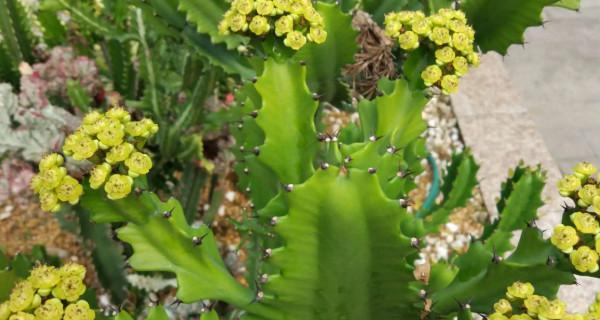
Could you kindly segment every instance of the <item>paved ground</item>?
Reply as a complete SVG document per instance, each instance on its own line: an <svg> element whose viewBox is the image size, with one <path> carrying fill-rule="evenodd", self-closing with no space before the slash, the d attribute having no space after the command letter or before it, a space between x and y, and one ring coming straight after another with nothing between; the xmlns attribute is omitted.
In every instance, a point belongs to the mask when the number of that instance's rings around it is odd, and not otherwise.
<svg viewBox="0 0 600 320"><path fill-rule="evenodd" d="M581 12L573 12L557 8L549 8L543 13L546 23L544 28L529 28L525 37L527 44L523 47L513 45L504 61L514 87L521 98L522 103L529 111L553 157L557 162L562 171L569 171L575 162L587 160L600 166L600 0L582 0Z"/></svg>

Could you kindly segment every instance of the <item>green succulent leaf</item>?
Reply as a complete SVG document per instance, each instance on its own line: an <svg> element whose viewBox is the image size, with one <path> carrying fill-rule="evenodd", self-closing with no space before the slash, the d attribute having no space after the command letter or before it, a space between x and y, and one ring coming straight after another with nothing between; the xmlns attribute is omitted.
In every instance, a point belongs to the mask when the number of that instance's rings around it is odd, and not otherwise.
<svg viewBox="0 0 600 320"><path fill-rule="evenodd" d="M553 4L553 6L559 7L571 10L578 11L580 7L580 0L561 0Z"/></svg>
<svg viewBox="0 0 600 320"><path fill-rule="evenodd" d="M262 106L259 110L255 121L264 133L265 138L264 143L260 148L259 160L271 168L279 176L281 183L300 183L307 179L314 171L312 162L317 152L317 135L314 120L318 105L313 99L306 85L306 69L297 63L277 62L271 59L266 61L263 73L258 79L255 86L262 99Z"/></svg>
<svg viewBox="0 0 600 320"><path fill-rule="evenodd" d="M418 285L413 283L412 269L406 261L406 257L416 252L410 245L410 239L400 233L400 220L410 219L405 210L394 201L385 197L375 176L363 170L350 169L346 172L332 166L325 170L319 170L308 180L284 195L288 210L286 215L279 218L274 230L285 241L283 247L274 249L268 262L281 271L277 274L269 276L268 282L263 285L264 299L258 304L247 307L249 314L245 319L391 319L401 315L409 320L418 318L419 310L413 306L418 302Z"/></svg>
<svg viewBox="0 0 600 320"><path fill-rule="evenodd" d="M216 311L214 310L209 311L211 312L203 313L200 319L201 320L219 320L219 317Z"/></svg>
<svg viewBox="0 0 600 320"><path fill-rule="evenodd" d="M531 0L527 1L515 0L466 0L461 2L461 8L466 14L469 22L473 27L475 31L475 37L477 45L485 52L492 51L505 55L510 45L515 44L524 44L523 35L527 27L540 26L543 22L541 16L542 11L544 7L549 6L557 2L557 0Z"/></svg>
<svg viewBox="0 0 600 320"><path fill-rule="evenodd" d="M353 62L354 56L358 49L356 42L356 37L358 32L353 29L352 24L352 16L348 14L343 13L338 5L318 2L316 8L323 17L325 29L328 35L326 42L322 44L310 43L305 46L297 55L298 59L306 61L308 85L312 91L321 95L321 100L331 102L335 104L348 98L348 88L342 84L340 80L343 67Z"/></svg>
<svg viewBox="0 0 600 320"><path fill-rule="evenodd" d="M147 317L146 316L146 320L169 320L169 317L165 309L161 306L158 306L151 309L150 310Z"/></svg>

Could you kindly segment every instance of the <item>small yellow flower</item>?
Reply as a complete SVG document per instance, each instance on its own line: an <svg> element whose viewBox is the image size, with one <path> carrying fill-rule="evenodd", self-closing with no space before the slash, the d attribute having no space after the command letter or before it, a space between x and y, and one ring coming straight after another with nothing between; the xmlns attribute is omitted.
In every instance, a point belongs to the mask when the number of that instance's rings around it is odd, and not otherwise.
<svg viewBox="0 0 600 320"><path fill-rule="evenodd" d="M414 11L401 11L396 14L395 19L400 22L404 24L408 24L412 23L413 19L415 18L416 14Z"/></svg>
<svg viewBox="0 0 600 320"><path fill-rule="evenodd" d="M126 133L132 137L147 137L149 134L145 124L141 121L132 121L128 123L127 122L125 129Z"/></svg>
<svg viewBox="0 0 600 320"><path fill-rule="evenodd" d="M411 51L419 47L419 38L417 34L415 32L411 31L406 31L398 36L398 40L400 47L404 50Z"/></svg>
<svg viewBox="0 0 600 320"><path fill-rule="evenodd" d="M34 315L24 312L20 311L10 316L9 320L36 320Z"/></svg>
<svg viewBox="0 0 600 320"><path fill-rule="evenodd" d="M0 303L0 320L7 320L11 314L11 310L10 310L8 301L4 301L6 302Z"/></svg>
<svg viewBox="0 0 600 320"><path fill-rule="evenodd" d="M60 184L56 189L56 194L59 200L66 202L68 202L73 205L78 203L80 197L83 193L83 188L79 182L71 176L67 175L62 180Z"/></svg>
<svg viewBox="0 0 600 320"><path fill-rule="evenodd" d="M435 65L431 65L424 69L424 70L421 74L421 78L423 79L426 86L430 86L437 82L441 79L442 75L442 71L439 66Z"/></svg>
<svg viewBox="0 0 600 320"><path fill-rule="evenodd" d="M289 11L291 4L291 0L274 0L273 2L276 8L282 11Z"/></svg>
<svg viewBox="0 0 600 320"><path fill-rule="evenodd" d="M448 29L447 28L439 27L434 27L429 37L433 42L439 46L449 43L451 41L451 37Z"/></svg>
<svg viewBox="0 0 600 320"><path fill-rule="evenodd" d="M570 254L570 258L571 262L576 269L581 272L595 272L599 269L598 262L598 253L586 246L581 246Z"/></svg>
<svg viewBox="0 0 600 320"><path fill-rule="evenodd" d="M35 290L31 283L27 281L22 281L18 283L13 288L8 301L10 310L15 313L21 311L28 309L34 301Z"/></svg>
<svg viewBox="0 0 600 320"><path fill-rule="evenodd" d="M527 314L520 314L516 315L512 315L510 318L510 320L534 320Z"/></svg>
<svg viewBox="0 0 600 320"><path fill-rule="evenodd" d="M73 159L79 161L87 159L91 157L95 154L98 149L98 141L89 137L90 136L81 135L71 149Z"/></svg>
<svg viewBox="0 0 600 320"><path fill-rule="evenodd" d="M257 15L253 17L249 25L249 27L250 31L257 35L262 35L266 33L270 30L270 25L268 21L265 17Z"/></svg>
<svg viewBox="0 0 600 320"><path fill-rule="evenodd" d="M512 307L509 301L505 299L499 299L494 305L494 310L498 313L502 314L506 314L512 311Z"/></svg>
<svg viewBox="0 0 600 320"><path fill-rule="evenodd" d="M44 302L45 303L38 308L34 311L36 319L53 320L61 320L64 312L62 303L59 299L55 298L51 298Z"/></svg>
<svg viewBox="0 0 600 320"><path fill-rule="evenodd" d="M594 197L592 203L592 207L595 213L599 215L600 215L600 195Z"/></svg>
<svg viewBox="0 0 600 320"><path fill-rule="evenodd" d="M82 128L83 132L84 132L89 135L94 135L98 133L102 128L103 123L104 115L98 112L98 111L94 111L89 113L83 118L81 129Z"/></svg>
<svg viewBox="0 0 600 320"><path fill-rule="evenodd" d="M576 212L571 214L570 218L579 232L590 234L598 234L600 231L600 225L593 215L586 213L580 212Z"/></svg>
<svg viewBox="0 0 600 320"><path fill-rule="evenodd" d="M568 314L563 317L563 320L600 320L600 317L596 318L588 318L583 315L579 314Z"/></svg>
<svg viewBox="0 0 600 320"><path fill-rule="evenodd" d="M436 50L435 53L436 63L440 65L442 65L453 62L456 56L454 50L450 47L446 46L444 47Z"/></svg>
<svg viewBox="0 0 600 320"><path fill-rule="evenodd" d="M566 175L557 183L557 187L561 195L567 197L579 190L581 186L581 181L577 176L573 175Z"/></svg>
<svg viewBox="0 0 600 320"><path fill-rule="evenodd" d="M264 16L269 16L275 13L275 7L272 1L268 0L258 0L255 5L257 13Z"/></svg>
<svg viewBox="0 0 600 320"><path fill-rule="evenodd" d="M111 164L115 164L119 162L125 161L131 154L135 150L134 146L131 143L125 142L111 148L107 154L105 159L107 163Z"/></svg>
<svg viewBox="0 0 600 320"><path fill-rule="evenodd" d="M75 263L68 263L64 265L58 270L61 277L61 278L74 277L75 277L83 281L85 277L86 273L86 271L85 267L79 264Z"/></svg>
<svg viewBox="0 0 600 320"><path fill-rule="evenodd" d="M55 153L50 153L42 158L40 161L38 166L40 171L42 171L61 166L64 162L64 158L59 154Z"/></svg>
<svg viewBox="0 0 600 320"><path fill-rule="evenodd" d="M427 19L422 18L424 19L415 19L414 23L412 25L412 31L419 35L419 36L428 37L431 33L431 22Z"/></svg>
<svg viewBox="0 0 600 320"><path fill-rule="evenodd" d="M59 210L60 209L60 205L58 199L58 198L55 192L50 190L42 190L39 194L40 203L41 207L42 210L48 212L55 212Z"/></svg>
<svg viewBox="0 0 600 320"><path fill-rule="evenodd" d="M587 184L582 187L578 192L578 205L582 207L587 207L593 204L594 197L599 196L598 192L598 188L594 185L590 184Z"/></svg>
<svg viewBox="0 0 600 320"><path fill-rule="evenodd" d="M288 33L287 33L286 37L284 40L284 45L291 48L295 50L298 50L303 47L306 43L306 38L301 32L297 31L292 31Z"/></svg>
<svg viewBox="0 0 600 320"><path fill-rule="evenodd" d="M449 29L454 32L459 32L466 26L465 22L460 20L454 19L451 20L450 19L446 25L448 28Z"/></svg>
<svg viewBox="0 0 600 320"><path fill-rule="evenodd" d="M294 20L292 16L290 15L285 15L276 20L275 25L275 33L277 36L281 36L290 32L293 31L293 26Z"/></svg>
<svg viewBox="0 0 600 320"><path fill-rule="evenodd" d="M491 320L508 320L510 319L503 314L495 312L495 313L492 314L488 316L488 319Z"/></svg>
<svg viewBox="0 0 600 320"><path fill-rule="evenodd" d="M455 75L446 75L442 77L441 86L442 90L444 94L450 94L455 92L458 90L459 78Z"/></svg>
<svg viewBox="0 0 600 320"><path fill-rule="evenodd" d="M92 310L87 302L83 300L80 300L75 303L69 304L65 309L64 316L63 320L95 320L95 312Z"/></svg>
<svg viewBox="0 0 600 320"><path fill-rule="evenodd" d="M395 37L399 36L403 26L399 21L391 21L385 24L385 34L390 37Z"/></svg>
<svg viewBox="0 0 600 320"><path fill-rule="evenodd" d="M128 112L124 109L120 107L114 107L110 109L105 113L105 117L112 119L125 123L129 122L131 120L131 116L129 112Z"/></svg>
<svg viewBox="0 0 600 320"><path fill-rule="evenodd" d="M129 176L134 177L141 175L147 174L152 167L152 163L151 158L147 155L143 153L139 152L135 152L124 162L127 167Z"/></svg>
<svg viewBox="0 0 600 320"><path fill-rule="evenodd" d="M113 174L106 183L104 187L105 192L107 193L107 197L112 200L122 199L128 195L131 191L133 183L133 179L129 176L117 174Z"/></svg>
<svg viewBox="0 0 600 320"><path fill-rule="evenodd" d="M454 69L454 71L457 76L461 76L465 75L468 71L468 62L466 58L461 56L458 56L453 60L452 65Z"/></svg>
<svg viewBox="0 0 600 320"><path fill-rule="evenodd" d="M561 224L555 226L551 239L552 244L565 253L570 253L573 251L573 247L579 240L579 236L578 238L577 232L574 227L569 226L565 226Z"/></svg>
<svg viewBox="0 0 600 320"><path fill-rule="evenodd" d="M232 5L232 7L236 9L240 14L246 15L250 14L254 9L254 1L252 0L235 0Z"/></svg>
<svg viewBox="0 0 600 320"><path fill-rule="evenodd" d="M509 299L513 300L518 299L526 299L532 295L533 295L535 289L534 288L532 284L528 282L521 282L517 281L519 282L514 282L512 285L507 288L507 292L506 295Z"/></svg>
<svg viewBox="0 0 600 320"><path fill-rule="evenodd" d="M65 138L62 149L64 154L68 156L72 155L73 151L74 148L78 140L82 137L86 136L86 134L81 131L76 131Z"/></svg>
<svg viewBox="0 0 600 320"><path fill-rule="evenodd" d="M545 320L549 320L562 319L566 312L566 304L557 299L552 301L546 301L541 304L538 315L539 318Z"/></svg>
<svg viewBox="0 0 600 320"><path fill-rule="evenodd" d="M545 303L547 300L545 297L537 295L532 295L530 296L524 300L524 305L527 310L527 313L532 316L536 316L539 312L541 305Z"/></svg>
<svg viewBox="0 0 600 320"><path fill-rule="evenodd" d="M576 164L574 168L573 167L574 173L574 175L578 177L583 180L588 178L590 176L597 172L597 168L595 166L588 162L581 162L577 164Z"/></svg>
<svg viewBox="0 0 600 320"><path fill-rule="evenodd" d="M60 280L60 275L58 271L55 267L46 265L39 265L32 269L28 280L34 289L48 289L54 287Z"/></svg>
<svg viewBox="0 0 600 320"><path fill-rule="evenodd" d="M104 184L104 183L111 172L112 171L112 167L108 164L107 163L103 163L94 167L91 172L89 180L90 186L93 189L97 189Z"/></svg>
<svg viewBox="0 0 600 320"><path fill-rule="evenodd" d="M159 127L155 122L148 118L145 118L141 120L141 122L147 130L148 134L146 137L153 135L158 132L159 128Z"/></svg>
<svg viewBox="0 0 600 320"><path fill-rule="evenodd" d="M321 26L323 23L323 17L319 14L317 10L316 10L311 6L309 7L304 9L304 18L314 26Z"/></svg>
<svg viewBox="0 0 600 320"><path fill-rule="evenodd" d="M432 25L440 27L445 27L449 22L447 18L439 14L435 14L429 17L430 22L431 20Z"/></svg>
<svg viewBox="0 0 600 320"><path fill-rule="evenodd" d="M42 189L51 190L55 188L59 185L63 178L67 173L66 168L62 167L54 167L43 171L39 174L41 182Z"/></svg>
<svg viewBox="0 0 600 320"><path fill-rule="evenodd" d="M39 174L34 176L30 182L30 187L35 193L39 193L42 189L43 188L43 184L41 176Z"/></svg>
<svg viewBox="0 0 600 320"><path fill-rule="evenodd" d="M467 53L471 51L472 51L472 44L468 36L464 33L460 32L457 32L452 35L452 46L456 49L462 52Z"/></svg>
<svg viewBox="0 0 600 320"><path fill-rule="evenodd" d="M119 122L115 120L111 119L101 131L97 135L99 142L100 147L104 149L121 144L123 140L125 134L124 129L124 125Z"/></svg>
<svg viewBox="0 0 600 320"><path fill-rule="evenodd" d="M308 39L318 44L321 44L325 42L327 38L327 33L323 28L317 27L311 27L308 35Z"/></svg>
<svg viewBox="0 0 600 320"><path fill-rule="evenodd" d="M82 280L76 276L70 276L68 277L63 277L56 287L52 291L53 296L60 299L65 300L72 302L76 301L85 291L86 287Z"/></svg>
<svg viewBox="0 0 600 320"><path fill-rule="evenodd" d="M474 52L472 52L467 55L467 58L471 64L472 65L475 67L478 67L480 63L480 59L478 54Z"/></svg>

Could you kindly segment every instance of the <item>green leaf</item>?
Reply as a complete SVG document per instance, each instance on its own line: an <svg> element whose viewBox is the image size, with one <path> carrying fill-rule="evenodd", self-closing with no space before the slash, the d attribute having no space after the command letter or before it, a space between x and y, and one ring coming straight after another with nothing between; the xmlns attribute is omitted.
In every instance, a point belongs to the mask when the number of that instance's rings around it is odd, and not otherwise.
<svg viewBox="0 0 600 320"><path fill-rule="evenodd" d="M29 23L29 19L23 6L18 0L0 0L0 33L2 40L0 40L5 46L12 62L16 67L22 61L33 62L33 37L31 33L31 27Z"/></svg>
<svg viewBox="0 0 600 320"><path fill-rule="evenodd" d="M534 286L537 294L554 297L560 285L565 284L572 284L576 281L572 273L562 271L557 268L546 263L549 256L560 255L549 242L543 239L541 231L533 228L528 228L523 231L516 251L504 261L498 262L491 261L492 253L479 242L472 244L467 253L459 258L456 263L460 270L452 283L447 287L432 294L433 313L437 315L447 315L457 311L456 301L463 302L469 302L473 311L487 313L494 302L505 295L506 288L516 281L531 282Z"/></svg>
<svg viewBox="0 0 600 320"><path fill-rule="evenodd" d="M89 111L91 106L92 99L87 93L84 88L80 85L78 81L73 80L69 79L67 82L67 94L69 98L71 105L77 108L82 112L85 113Z"/></svg>
<svg viewBox="0 0 600 320"><path fill-rule="evenodd" d="M328 35L326 42L322 44L310 43L303 47L297 54L298 59L306 61L308 85L312 91L321 95L321 100L331 102L335 104L348 98L348 89L340 82L341 72L344 66L353 62L354 56L358 49L356 42L356 37L358 32L353 29L352 24L352 16L348 14L344 14L337 5L318 2L316 8L323 17L325 29Z"/></svg>
<svg viewBox="0 0 600 320"><path fill-rule="evenodd" d="M150 310L147 317L146 316L146 320L169 320L169 318L165 309L161 306L158 306L151 309Z"/></svg>
<svg viewBox="0 0 600 320"><path fill-rule="evenodd" d="M553 4L553 6L560 7L571 10L578 11L580 7L580 0L561 0Z"/></svg>
<svg viewBox="0 0 600 320"><path fill-rule="evenodd" d="M248 306L249 319L394 319L400 315L407 319L417 319L420 311L413 305L419 301L418 289L406 258L417 251L410 247L410 239L400 233L400 220L410 219L405 210L394 201L385 197L380 188L376 176L363 170L351 169L346 173L332 166L325 170L320 170L304 183L294 187L293 191L284 194L288 209L287 215L280 217L274 229L277 234L283 238L284 246L273 250L268 262L281 271L277 274L271 275L262 287L265 297L259 304Z"/></svg>
<svg viewBox="0 0 600 320"><path fill-rule="evenodd" d="M211 311L207 313L203 313L200 319L201 320L219 320L219 318L217 313L215 310L211 310Z"/></svg>
<svg viewBox="0 0 600 320"><path fill-rule="evenodd" d="M557 0L530 0L526 1L518 0L466 0L461 2L461 8L466 14L469 22L473 27L475 31L475 37L477 45L485 52L492 51L496 51L505 56L510 45L515 44L524 44L523 34L527 27L542 25L541 13L544 7L551 5Z"/></svg>
<svg viewBox="0 0 600 320"><path fill-rule="evenodd" d="M135 320L125 311L120 311L118 315L113 319L115 320Z"/></svg>
<svg viewBox="0 0 600 320"><path fill-rule="evenodd" d="M223 17L224 13L228 10L228 3L220 0L204 0L200 1L192 0L179 0L179 10L185 12L187 21L194 24L197 32L210 35L212 42L215 43L225 42L228 49L233 49L241 44L246 43L250 40L246 37L238 35L228 35L226 36L219 34L218 26Z"/></svg>
<svg viewBox="0 0 600 320"><path fill-rule="evenodd" d="M4 301L8 300L9 296L14 285L15 285L19 278L16 274L14 270L0 270L0 301Z"/></svg>
<svg viewBox="0 0 600 320"><path fill-rule="evenodd" d="M137 206L143 205L154 209L147 212L148 216L145 220L129 224L117 230L118 238L132 245L134 253L129 260L130 265L137 271L158 271L171 272L176 275L178 283L177 297L184 302L190 302L208 299L222 300L238 307L243 307L252 301L254 294L246 288L241 285L230 275L219 254L215 240L211 231L204 225L199 228L192 228L187 224L181 205L173 198L163 203L154 194L143 198L138 198ZM164 218L164 212L170 212L170 218Z"/></svg>
<svg viewBox="0 0 600 320"><path fill-rule="evenodd" d="M259 78L255 86L262 99L262 106L259 110L256 122L264 132L265 138L264 143L260 148L259 160L276 172L282 183L300 183L307 179L314 171L312 162L317 152L317 136L314 122L314 118L318 105L313 99L306 85L306 68L297 63L277 62L271 58L265 62L263 74Z"/></svg>

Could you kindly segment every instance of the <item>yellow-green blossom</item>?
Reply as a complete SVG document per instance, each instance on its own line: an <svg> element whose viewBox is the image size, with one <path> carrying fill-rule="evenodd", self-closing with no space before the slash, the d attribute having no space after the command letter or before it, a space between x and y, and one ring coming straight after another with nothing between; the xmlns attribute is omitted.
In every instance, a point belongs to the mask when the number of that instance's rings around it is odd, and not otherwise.
<svg viewBox="0 0 600 320"><path fill-rule="evenodd" d="M290 15L286 15L281 17L275 22L275 33L277 36L281 36L290 32L293 31L293 27L294 23L293 17Z"/></svg>
<svg viewBox="0 0 600 320"><path fill-rule="evenodd" d="M419 36L428 37L431 33L431 24L430 20L423 18L421 19L415 20L413 24L412 25L412 31L419 35Z"/></svg>
<svg viewBox="0 0 600 320"><path fill-rule="evenodd" d="M102 129L103 123L104 115L97 111L92 111L84 116L81 127L84 133L90 135L94 135L98 133Z"/></svg>
<svg viewBox="0 0 600 320"><path fill-rule="evenodd" d="M35 289L29 281L22 281L18 283L13 288L8 301L10 310L15 313L21 311L28 309L34 301Z"/></svg>
<svg viewBox="0 0 600 320"><path fill-rule="evenodd" d="M256 11L259 15L268 16L269 16L275 13L275 7L272 1L268 0L257 0L255 4Z"/></svg>
<svg viewBox="0 0 600 320"><path fill-rule="evenodd" d="M92 310L87 302L83 300L81 300L74 303L70 304L65 308L64 315L64 320L95 320L95 312Z"/></svg>
<svg viewBox="0 0 600 320"><path fill-rule="evenodd" d="M512 315L510 318L510 320L532 320L531 316L530 316L527 314L518 314L516 315Z"/></svg>
<svg viewBox="0 0 600 320"><path fill-rule="evenodd" d="M512 311L512 307L509 301L505 299L500 299L493 306L495 311L501 314L506 314Z"/></svg>
<svg viewBox="0 0 600 320"><path fill-rule="evenodd" d="M107 197L112 200L122 199L128 195L131 191L133 183L133 179L129 176L117 174L113 174L106 183L104 187L105 192L107 193Z"/></svg>
<svg viewBox="0 0 600 320"><path fill-rule="evenodd" d="M85 279L86 271L85 267L79 264L75 263L68 263L60 267L58 271L61 277L62 278L73 277L77 278L81 280Z"/></svg>
<svg viewBox="0 0 600 320"><path fill-rule="evenodd" d="M147 174L152 167L152 163L151 158L147 155L143 153L139 152L135 152L124 162L128 169L128 175L132 177L138 177L136 176Z"/></svg>
<svg viewBox="0 0 600 320"><path fill-rule="evenodd" d="M306 7L304 11L304 18L312 24L310 25L321 26L323 23L323 18L314 7L310 6Z"/></svg>
<svg viewBox="0 0 600 320"><path fill-rule="evenodd" d="M112 170L112 166L107 163L103 163L101 164L96 166L92 169L89 180L90 186L93 189L97 189L104 184L104 183L110 174Z"/></svg>
<svg viewBox="0 0 600 320"><path fill-rule="evenodd" d="M315 43L320 44L324 43L326 41L327 37L327 33L323 28L319 27L311 27L308 35L308 39Z"/></svg>
<svg viewBox="0 0 600 320"><path fill-rule="evenodd" d="M456 56L454 51L451 47L447 46L444 47L436 50L435 53L436 63L440 65L446 64L452 62L455 58Z"/></svg>
<svg viewBox="0 0 600 320"><path fill-rule="evenodd" d="M41 207L42 210L48 212L55 212L59 210L60 206L58 198L55 192L51 190L41 190L39 194L40 203Z"/></svg>
<svg viewBox="0 0 600 320"><path fill-rule="evenodd" d="M252 12L254 8L254 1L252 0L235 0L232 5L232 7L236 9L239 13L246 15Z"/></svg>
<svg viewBox="0 0 600 320"><path fill-rule="evenodd" d="M67 173L66 168L62 167L53 167L43 171L39 173L41 184L41 189L51 190L57 187L61 182L63 178Z"/></svg>
<svg viewBox="0 0 600 320"><path fill-rule="evenodd" d="M6 302L0 303L0 320L7 320L11 314L11 310L10 310L8 301L4 301Z"/></svg>
<svg viewBox="0 0 600 320"><path fill-rule="evenodd" d="M599 195L598 193L598 189L595 185L589 184L583 186L583 188L579 189L578 194L579 199L578 200L578 205L582 207L586 207L591 206L593 202L595 197Z"/></svg>
<svg viewBox="0 0 600 320"><path fill-rule="evenodd" d="M36 289L49 289L55 286L60 280L60 275L58 271L55 267L46 265L39 265L32 269L28 280L32 287Z"/></svg>
<svg viewBox="0 0 600 320"><path fill-rule="evenodd" d="M547 300L545 297L537 295L532 295L530 296L524 300L524 305L526 309L528 314L532 316L536 316L539 312L540 308Z"/></svg>
<svg viewBox="0 0 600 320"><path fill-rule="evenodd" d="M452 35L452 46L456 49L464 53L467 53L472 52L473 48L473 44L469 38L469 36L464 33L460 32L457 32Z"/></svg>
<svg viewBox="0 0 600 320"><path fill-rule="evenodd" d="M579 190L581 186L581 181L577 176L573 175L565 175L558 181L557 186L559 193L563 196L567 197Z"/></svg>
<svg viewBox="0 0 600 320"><path fill-rule="evenodd" d="M600 225L593 215L588 213L580 212L576 212L572 214L571 213L570 218L573 223L578 231L583 233L590 234L598 234L600 231Z"/></svg>
<svg viewBox="0 0 600 320"><path fill-rule="evenodd" d="M60 184L55 191L59 200L75 205L74 204L78 203L80 197L83 193L83 188L79 182L71 176L67 175L62 180Z"/></svg>
<svg viewBox="0 0 600 320"><path fill-rule="evenodd" d="M71 150L73 159L80 161L87 159L93 156L98 149L98 141L89 137L85 135L81 134L77 139L75 143L70 150Z"/></svg>
<svg viewBox="0 0 600 320"><path fill-rule="evenodd" d="M123 140L125 133L124 129L124 125L117 121L112 119L107 124L97 135L99 142L100 147L104 149L121 144Z"/></svg>
<svg viewBox="0 0 600 320"><path fill-rule="evenodd" d="M401 48L405 50L410 51L415 49L419 47L419 38L417 34L415 32L411 31L406 31L398 36L398 41Z"/></svg>
<svg viewBox="0 0 600 320"><path fill-rule="evenodd" d="M284 45L291 48L295 50L298 50L303 47L306 43L306 38L301 32L297 31L292 31L288 33L287 33L286 37L284 40Z"/></svg>
<svg viewBox="0 0 600 320"><path fill-rule="evenodd" d="M249 25L249 27L250 31L257 35L262 35L267 33L270 29L270 25L268 21L265 17L257 15L253 17Z"/></svg>
<svg viewBox="0 0 600 320"><path fill-rule="evenodd" d="M9 317L9 320L36 320L34 315L24 312L20 311L14 314Z"/></svg>
<svg viewBox="0 0 600 320"><path fill-rule="evenodd" d="M577 232L574 227L569 226L565 226L561 224L555 226L551 239L552 244L565 253L570 253L573 251L573 247L579 240L579 236L578 238Z"/></svg>
<svg viewBox="0 0 600 320"><path fill-rule="evenodd" d="M36 319L42 320L61 320L64 312L62 302L56 298L52 298L45 301L41 306L36 309L34 313L35 313Z"/></svg>
<svg viewBox="0 0 600 320"><path fill-rule="evenodd" d="M59 154L55 153L50 153L42 158L39 163L38 166L40 171L42 171L61 166L64 162L64 158Z"/></svg>
<svg viewBox="0 0 600 320"><path fill-rule="evenodd" d="M454 75L461 76L465 75L468 71L468 62L466 58L462 56L458 56L453 60L452 65L456 74Z"/></svg>
<svg viewBox="0 0 600 320"><path fill-rule="evenodd" d="M30 182L30 187L35 193L39 193L42 190L43 186L43 182L41 177L38 173L38 175L33 176L31 181Z"/></svg>
<svg viewBox="0 0 600 320"><path fill-rule="evenodd" d="M431 34L429 36L430 40L434 42L439 46L449 43L451 40L451 36L449 31L447 28L439 27L434 27L432 30Z"/></svg>
<svg viewBox="0 0 600 320"><path fill-rule="evenodd" d="M488 316L488 320L509 320L509 318L503 314L496 312Z"/></svg>
<svg viewBox="0 0 600 320"><path fill-rule="evenodd" d="M444 75L442 78L441 83L441 87L444 94L450 94L455 92L458 90L459 78L455 75Z"/></svg>
<svg viewBox="0 0 600 320"><path fill-rule="evenodd" d="M598 253L587 246L581 246L570 254L570 258L571 262L576 269L581 272L595 272L599 269L598 262Z"/></svg>
<svg viewBox="0 0 600 320"><path fill-rule="evenodd" d="M595 166L588 162L581 162L577 164L573 167L574 175L578 177L583 180L588 178L590 176L597 172L597 168Z"/></svg>
<svg viewBox="0 0 600 320"><path fill-rule="evenodd" d="M107 163L111 164L115 164L119 162L125 161L131 154L135 150L134 146L131 143L125 142L111 148L107 154L105 159Z"/></svg>
<svg viewBox="0 0 600 320"><path fill-rule="evenodd" d="M534 288L532 284L528 282L521 282L517 281L519 282L514 282L512 285L507 288L506 296L510 299L512 300L517 299L525 299L533 295L535 289Z"/></svg>
<svg viewBox="0 0 600 320"><path fill-rule="evenodd" d="M110 109L105 113L105 117L112 119L125 123L129 122L131 120L131 116L129 112L128 112L124 109L120 107L114 107Z"/></svg>
<svg viewBox="0 0 600 320"><path fill-rule="evenodd" d="M480 62L480 58L478 53L472 52L467 55L467 58L471 64L472 65L475 67L479 66Z"/></svg>
<svg viewBox="0 0 600 320"><path fill-rule="evenodd" d="M57 285L52 291L53 296L60 299L65 300L72 302L76 301L85 291L86 287L81 278L74 276L69 276L67 277L63 277Z"/></svg>
<svg viewBox="0 0 600 320"><path fill-rule="evenodd" d="M437 82L441 79L442 75L442 71L439 66L435 65L431 65L424 69L424 70L421 74L421 78L423 79L426 86L430 86Z"/></svg>
<svg viewBox="0 0 600 320"><path fill-rule="evenodd" d="M539 309L538 318L545 320L553 320L562 319L566 313L566 307L565 303L557 299L552 301L546 301L542 303Z"/></svg>

